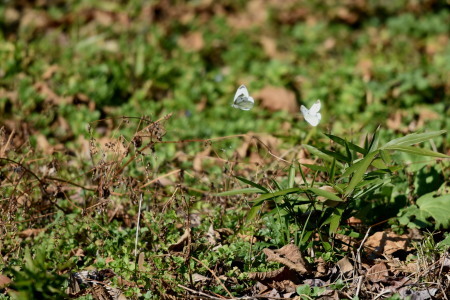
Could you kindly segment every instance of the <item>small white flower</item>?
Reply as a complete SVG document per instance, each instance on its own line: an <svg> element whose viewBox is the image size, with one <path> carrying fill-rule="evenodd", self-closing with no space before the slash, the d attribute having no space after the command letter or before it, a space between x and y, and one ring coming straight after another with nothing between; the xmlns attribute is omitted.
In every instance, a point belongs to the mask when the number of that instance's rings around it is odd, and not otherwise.
<svg viewBox="0 0 450 300"><path fill-rule="evenodd" d="M319 113L320 107L321 109L321 104L320 100L317 100L311 107L309 110L304 106L302 104L300 109L305 119L309 124L313 126L317 126L321 119L321 114Z"/></svg>
<svg viewBox="0 0 450 300"><path fill-rule="evenodd" d="M232 107L247 111L248 110L249 110L253 107L254 103L254 98L250 97L247 89L245 85L241 85L237 90L234 99L232 106Z"/></svg>

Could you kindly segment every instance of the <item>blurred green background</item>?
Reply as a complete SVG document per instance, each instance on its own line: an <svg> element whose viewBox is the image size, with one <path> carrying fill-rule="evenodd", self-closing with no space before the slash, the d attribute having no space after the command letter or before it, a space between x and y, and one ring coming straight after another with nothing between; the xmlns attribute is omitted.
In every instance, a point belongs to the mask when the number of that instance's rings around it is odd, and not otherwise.
<svg viewBox="0 0 450 300"><path fill-rule="evenodd" d="M297 110L300 104L310 105L317 99L322 99L322 130L335 133L371 131L379 124L396 132L407 132L422 129L449 129L450 50L449 35L450 13L448 1L417 1L413 0L383 1L272 1L268 0L236 1L29 1L5 1L0 7L0 111L2 125L14 126L4 120L26 122L29 134L38 132L46 136L51 144L74 141L78 135L87 135L86 123L105 117L147 115L154 120L173 112L173 117L167 124L167 139L205 138L250 132L266 132L303 139L310 129ZM236 88L245 83L256 102L255 108L248 113L230 107Z"/></svg>

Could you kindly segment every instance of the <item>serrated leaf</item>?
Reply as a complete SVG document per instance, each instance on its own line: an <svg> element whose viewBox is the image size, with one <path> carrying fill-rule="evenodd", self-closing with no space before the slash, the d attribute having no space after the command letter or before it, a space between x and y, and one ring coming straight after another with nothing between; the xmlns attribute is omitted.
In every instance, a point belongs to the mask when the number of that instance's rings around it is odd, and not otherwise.
<svg viewBox="0 0 450 300"><path fill-rule="evenodd" d="M265 192L263 191L258 188L243 188L245 189L240 189L232 190L214 194L214 196L229 196L243 194L250 194L261 193Z"/></svg>
<svg viewBox="0 0 450 300"><path fill-rule="evenodd" d="M422 196L417 200L417 204L421 210L426 212L436 220L436 227L438 228L442 225L443 228L448 228L450 225L450 195L445 195L437 197L433 197L435 193L429 193Z"/></svg>
<svg viewBox="0 0 450 300"><path fill-rule="evenodd" d="M415 144L421 143L441 135L445 133L447 131L445 130L439 130L441 131L436 131L424 133L414 133L392 140L380 148L385 149L390 147L393 146L409 146Z"/></svg>
<svg viewBox="0 0 450 300"><path fill-rule="evenodd" d="M404 152L423 156L427 156L443 158L450 158L450 156L430 150L422 148L420 148L412 146L400 146L396 145L398 146L390 146L386 148L383 149L388 150L392 150Z"/></svg>

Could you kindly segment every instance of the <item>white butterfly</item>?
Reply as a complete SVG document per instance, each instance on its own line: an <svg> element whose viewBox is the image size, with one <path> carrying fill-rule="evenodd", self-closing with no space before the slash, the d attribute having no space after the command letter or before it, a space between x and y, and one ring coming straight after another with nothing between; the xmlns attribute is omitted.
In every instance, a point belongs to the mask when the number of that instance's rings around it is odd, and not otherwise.
<svg viewBox="0 0 450 300"><path fill-rule="evenodd" d="M247 89L245 85L241 85L237 90L234 99L232 106L232 107L247 111L248 110L249 110L253 107L254 103L254 98L250 97Z"/></svg>
<svg viewBox="0 0 450 300"><path fill-rule="evenodd" d="M300 109L305 119L309 124L316 127L321 119L321 115L319 112L321 105L320 100L317 100L311 107L309 110L304 106L302 104Z"/></svg>

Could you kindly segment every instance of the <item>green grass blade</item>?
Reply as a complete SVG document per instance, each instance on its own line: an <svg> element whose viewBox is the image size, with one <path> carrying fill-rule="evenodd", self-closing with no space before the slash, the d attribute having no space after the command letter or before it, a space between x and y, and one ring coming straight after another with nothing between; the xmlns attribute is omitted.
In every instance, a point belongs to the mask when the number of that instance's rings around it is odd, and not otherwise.
<svg viewBox="0 0 450 300"><path fill-rule="evenodd" d="M268 193L264 194L257 198L251 201L254 202L260 202L258 201L268 200L276 197L283 196L289 194L301 192L304 192L304 189L300 188L288 188L290 189L286 189L271 193Z"/></svg>
<svg viewBox="0 0 450 300"><path fill-rule="evenodd" d="M390 146L384 149L387 150L392 150L404 152L423 156L437 157L440 158L450 158L450 156L441 153L426 149L412 146Z"/></svg>
<svg viewBox="0 0 450 300"><path fill-rule="evenodd" d="M357 164L358 166L354 173L354 174L351 180L345 190L345 194L348 195L353 191L356 186L357 185L361 182L363 178L365 173L375 157L378 153L378 151L375 151L370 153L364 158L359 162Z"/></svg>
<svg viewBox="0 0 450 300"><path fill-rule="evenodd" d="M269 190L262 186L256 183L239 176L236 176L234 177L241 181L254 187L263 191L267 193L269 193Z"/></svg>
<svg viewBox="0 0 450 300"><path fill-rule="evenodd" d="M308 145L301 145L310 153L315 155L323 160L331 163L333 159L333 157L324 153L320 150L312 146ZM343 164L341 162L337 162L336 165L341 169L343 168Z"/></svg>
<svg viewBox="0 0 450 300"><path fill-rule="evenodd" d="M214 196L230 196L242 194L251 194L260 193L264 192L260 189L258 188L243 188L245 189L240 189L232 190L214 194Z"/></svg>
<svg viewBox="0 0 450 300"><path fill-rule="evenodd" d="M288 184L288 188L293 188L294 186L295 180L294 182L295 178L295 167L293 163L292 163L289 168Z"/></svg>
<svg viewBox="0 0 450 300"><path fill-rule="evenodd" d="M437 131L422 133L414 133L392 140L380 148L384 149L388 149L392 146L409 146L415 144L421 143L439 136L447 132L445 131L447 130L439 130L441 131Z"/></svg>
<svg viewBox="0 0 450 300"><path fill-rule="evenodd" d="M347 141L337 136L336 136L329 134L324 134L328 137L335 142L343 146L344 146L347 144L350 149L357 152L362 154L366 154L367 152L368 151L362 148L357 145Z"/></svg>
<svg viewBox="0 0 450 300"><path fill-rule="evenodd" d="M340 197L333 193L319 188L310 187L312 188L307 188L306 190L311 192L319 196L321 196L334 201L345 201L340 198Z"/></svg>

